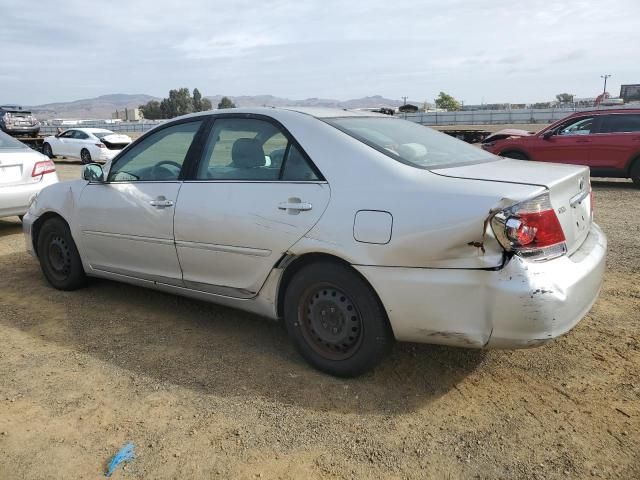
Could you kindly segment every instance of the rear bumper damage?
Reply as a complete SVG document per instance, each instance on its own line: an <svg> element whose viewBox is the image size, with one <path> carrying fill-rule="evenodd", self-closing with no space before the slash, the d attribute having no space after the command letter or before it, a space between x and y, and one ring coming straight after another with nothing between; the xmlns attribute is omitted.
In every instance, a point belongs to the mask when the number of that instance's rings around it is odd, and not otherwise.
<svg viewBox="0 0 640 480"><path fill-rule="evenodd" d="M525 348L542 344L569 331L585 316L597 298L603 280L607 243L605 235L596 224L592 224L589 234L580 248L571 255L540 263L528 261L516 256L512 257L502 269L495 271L455 269L435 269L359 266L355 266L370 282L378 293L386 310L397 340L479 348Z"/></svg>

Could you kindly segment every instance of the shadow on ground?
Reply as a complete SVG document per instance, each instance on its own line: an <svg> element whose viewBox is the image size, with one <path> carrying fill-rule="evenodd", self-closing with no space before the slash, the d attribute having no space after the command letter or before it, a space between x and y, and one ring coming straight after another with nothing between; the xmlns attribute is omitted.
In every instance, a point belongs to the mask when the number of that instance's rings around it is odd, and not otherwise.
<svg viewBox="0 0 640 480"><path fill-rule="evenodd" d="M0 238L6 236L20 234L22 231L22 225L18 217L8 217L0 220Z"/></svg>
<svg viewBox="0 0 640 480"><path fill-rule="evenodd" d="M486 354L481 351L412 344L397 344L391 353L376 370L357 379L337 379L312 370L292 347L282 324L228 308L109 281L93 281L87 288L74 292L55 291L46 284L35 261L22 252L0 256L0 269L11 273L0 278L0 286L6 306L0 313L0 324L22 330L39 339L59 344L142 376L151 384L174 385L217 396L249 398L253 396L269 401L292 404L322 411L392 414L415 410L445 394L480 365Z"/></svg>

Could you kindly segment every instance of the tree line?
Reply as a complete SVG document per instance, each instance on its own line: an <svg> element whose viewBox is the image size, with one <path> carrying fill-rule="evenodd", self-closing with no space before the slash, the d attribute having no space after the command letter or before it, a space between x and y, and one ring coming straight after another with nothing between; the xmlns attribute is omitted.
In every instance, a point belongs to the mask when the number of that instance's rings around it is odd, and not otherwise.
<svg viewBox="0 0 640 480"><path fill-rule="evenodd" d="M140 105L139 108L144 118L153 120L156 119L168 119L195 112L211 110L214 107L209 99L203 98L199 90L195 87L192 95L188 87L169 90L169 96L160 101L152 100L143 105ZM230 98L224 96L218 104L218 109L229 108L234 108L235 105Z"/></svg>

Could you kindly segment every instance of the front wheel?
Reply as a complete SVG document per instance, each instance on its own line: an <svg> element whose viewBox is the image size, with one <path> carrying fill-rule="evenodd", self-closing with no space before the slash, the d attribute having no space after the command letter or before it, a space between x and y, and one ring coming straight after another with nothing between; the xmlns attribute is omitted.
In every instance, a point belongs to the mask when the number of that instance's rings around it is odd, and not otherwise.
<svg viewBox="0 0 640 480"><path fill-rule="evenodd" d="M372 288L355 272L348 267L335 263L314 263L302 267L294 276L286 289L284 303L284 319L289 335L304 358L315 368L335 376L348 377L357 376L371 369L381 361L393 342L393 336L385 311Z"/></svg>
<svg viewBox="0 0 640 480"><path fill-rule="evenodd" d="M37 242L37 251L42 271L51 285L57 289L64 290L74 290L83 286L86 282L86 277L77 248L67 224L61 218L52 218L45 221L39 232Z"/></svg>
<svg viewBox="0 0 640 480"><path fill-rule="evenodd" d="M86 149L82 149L80 155L81 160L83 164L87 164L92 163L92 160L90 152Z"/></svg>

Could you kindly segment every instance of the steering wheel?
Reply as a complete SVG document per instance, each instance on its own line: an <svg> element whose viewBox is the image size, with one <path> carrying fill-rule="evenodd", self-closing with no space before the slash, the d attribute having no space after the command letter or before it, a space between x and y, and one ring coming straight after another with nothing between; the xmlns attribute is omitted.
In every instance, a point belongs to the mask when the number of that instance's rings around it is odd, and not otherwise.
<svg viewBox="0 0 640 480"><path fill-rule="evenodd" d="M173 161L165 160L154 165L151 170L151 174L152 178L157 179L167 179L173 177L174 173L171 169L164 167L164 165L168 165L173 166L177 168L179 173L183 165ZM161 171L167 172L162 174Z"/></svg>

